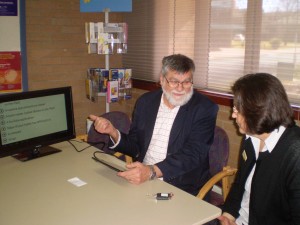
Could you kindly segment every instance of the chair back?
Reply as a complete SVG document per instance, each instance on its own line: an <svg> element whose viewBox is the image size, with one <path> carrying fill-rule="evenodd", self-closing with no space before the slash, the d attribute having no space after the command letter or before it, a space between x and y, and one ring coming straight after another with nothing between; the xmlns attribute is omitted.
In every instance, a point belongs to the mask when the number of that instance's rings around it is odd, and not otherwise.
<svg viewBox="0 0 300 225"><path fill-rule="evenodd" d="M212 176L223 170L223 167L227 166L228 159L229 155L229 139L227 134L224 129L218 126L215 127L214 135L214 139L213 144L212 144L210 149L209 156L210 172Z"/></svg>
<svg viewBox="0 0 300 225"><path fill-rule="evenodd" d="M214 136L214 140L212 145L210 149L209 156L210 172L212 177L222 171L223 171L223 168L227 166L227 164L229 156L229 139L227 134L223 128L217 126L215 127ZM209 192L210 196L210 202L214 205L219 206L223 204L224 202L224 196L217 193L212 191ZM216 184L216 186L220 187L222 191L223 192L224 192L223 181L224 183L224 178L219 180Z"/></svg>
<svg viewBox="0 0 300 225"><path fill-rule="evenodd" d="M126 113L119 111L111 111L113 112L108 112L100 116L109 120L113 125L116 128L121 132L128 134L130 128L131 122L131 121L129 117ZM87 142L99 149L103 150L104 152L114 154L114 151L110 150L108 147L109 138L111 138L106 134L102 134L96 131L94 126L91 126L91 127L88 133Z"/></svg>

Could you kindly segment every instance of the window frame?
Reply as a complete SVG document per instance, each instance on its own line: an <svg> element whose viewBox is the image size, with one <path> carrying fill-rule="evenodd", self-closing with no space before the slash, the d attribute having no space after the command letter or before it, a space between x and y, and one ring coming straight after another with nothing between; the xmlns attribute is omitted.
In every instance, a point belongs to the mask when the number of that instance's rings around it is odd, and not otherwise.
<svg viewBox="0 0 300 225"><path fill-rule="evenodd" d="M233 98L230 91L215 90L207 85L202 85L201 81L205 83L209 76L208 71L209 59L205 57L209 54L209 49L206 47L210 37L209 30L203 30L209 22L211 14L211 0L207 0L203 1L195 1L195 9L210 12L199 18L199 13L194 15L197 22L196 26L204 27L196 30L194 35L202 42L194 45L195 50L191 56L197 65L197 73L202 75L200 85L195 83L194 87L199 92L207 96L218 104L231 107ZM262 7L264 0L252 1L248 1L246 14L250 19L245 20L245 31L244 38L248 40L245 44L244 49L245 52L243 74L252 73L259 70L260 47L261 39L255 38L261 34L261 24L263 12ZM166 30L165 35L173 45L168 44L159 49L159 53L154 54L147 58L147 59L143 69L156 71L150 75L156 76L160 67L159 66L158 61L165 52L162 52L166 49L171 50L173 49L173 53L180 53L175 47L183 37L179 35L179 39L177 39L180 31L186 27L181 24L176 25L173 19L181 15L179 11L176 11L176 7L180 6L182 2L178 0L169 0L163 3L169 5L168 11L163 13L168 16L170 25L169 30ZM133 87L151 91L160 87L156 82L155 76L150 78L137 76L138 77L133 77ZM291 105L295 112L295 118L299 120L299 113L300 103L292 104ZM152 8L155 10L162 8L161 5L152 3L149 0L147 9ZM133 42L135 45L149 48L152 43L141 43ZM201 55L195 53L197 49L201 49ZM144 59L144 54L138 57ZM140 20L144 22L150 22L147 20ZM138 74L144 72L137 71ZM154 28L151 25L150 30ZM153 52L151 48L148 51ZM256 25L260 23L260 27ZM153 66L154 60L156 64ZM130 37L129 42L132 41ZM135 59L132 57L131 61ZM222 1L218 0L217 3Z"/></svg>
<svg viewBox="0 0 300 225"><path fill-rule="evenodd" d="M195 90L200 93L206 96L217 104L229 107L233 107L233 98L232 94L228 94L213 92L208 90L202 89L198 89L196 88ZM132 81L133 88L141 89L143 90L152 91L156 90L160 88L160 84L158 82L148 81L133 78ZM294 113L295 120L300 120L300 107L296 105L291 105L293 109Z"/></svg>

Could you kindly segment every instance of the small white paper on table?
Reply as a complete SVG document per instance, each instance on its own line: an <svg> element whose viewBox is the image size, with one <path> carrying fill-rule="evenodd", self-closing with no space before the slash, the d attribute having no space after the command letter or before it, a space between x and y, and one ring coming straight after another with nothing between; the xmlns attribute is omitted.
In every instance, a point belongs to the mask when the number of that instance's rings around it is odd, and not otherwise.
<svg viewBox="0 0 300 225"><path fill-rule="evenodd" d="M75 177L70 179L67 181L78 187L80 187L86 184L88 184L77 177Z"/></svg>

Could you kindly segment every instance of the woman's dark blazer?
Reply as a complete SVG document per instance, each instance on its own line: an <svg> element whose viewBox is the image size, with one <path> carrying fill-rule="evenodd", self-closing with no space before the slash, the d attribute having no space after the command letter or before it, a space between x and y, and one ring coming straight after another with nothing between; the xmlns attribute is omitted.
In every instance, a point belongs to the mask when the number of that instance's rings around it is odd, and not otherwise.
<svg viewBox="0 0 300 225"><path fill-rule="evenodd" d="M260 161L253 176L250 198L249 225L283 225L300 224L300 127L294 126L290 128L287 128L280 138L273 151ZM236 218L238 217L246 180L255 161L254 150L251 140L249 138L245 141L242 150L246 152L241 155L239 169L234 183L223 207L223 211L231 214Z"/></svg>

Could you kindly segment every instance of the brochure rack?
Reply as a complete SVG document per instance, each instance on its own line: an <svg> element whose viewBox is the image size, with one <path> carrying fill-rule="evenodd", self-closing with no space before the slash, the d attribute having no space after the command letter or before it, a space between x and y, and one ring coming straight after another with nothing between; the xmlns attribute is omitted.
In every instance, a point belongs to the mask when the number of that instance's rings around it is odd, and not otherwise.
<svg viewBox="0 0 300 225"><path fill-rule="evenodd" d="M126 69L124 68L116 70L124 70L123 75L121 71L120 74L123 77L114 75L116 71L110 68L110 54L119 53L117 54L127 53L127 46L128 28L126 23L109 23L109 15L110 9L104 9L105 17L105 22L89 22L85 23L86 38L86 42L88 45L88 52L91 54L105 54L105 68L90 68L88 71L88 75L86 83L87 96L94 102L98 96L107 96L106 107L106 112L109 112L109 103L114 102L118 100L118 96L124 96L125 99L132 95L125 94L119 91L119 88L121 88L121 82L124 82L125 74L130 78L130 81L127 81L127 85L126 87L131 89L131 69ZM105 81L107 84L106 92L100 91L95 90L95 87L99 88L98 83L93 79L89 78L94 77L94 73L101 73L101 78L105 77L107 73L109 78ZM100 79L98 75L96 79ZM130 77L127 75L130 74Z"/></svg>

